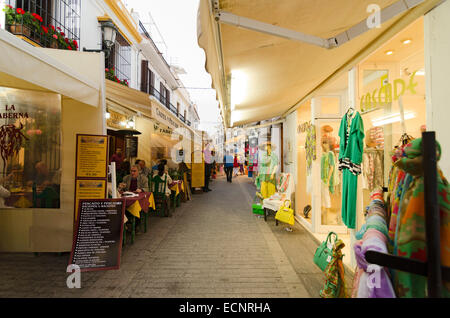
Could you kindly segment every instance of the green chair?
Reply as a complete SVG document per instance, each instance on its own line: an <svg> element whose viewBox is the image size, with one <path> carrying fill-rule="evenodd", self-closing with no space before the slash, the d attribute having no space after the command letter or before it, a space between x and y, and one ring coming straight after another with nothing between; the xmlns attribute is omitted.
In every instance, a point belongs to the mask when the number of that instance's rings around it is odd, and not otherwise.
<svg viewBox="0 0 450 318"><path fill-rule="evenodd" d="M163 180L159 175L156 175L152 178L151 183L151 189L153 193L155 202L156 213L162 212L162 213L165 217L169 217L170 213L170 206L169 197L167 197L166 192L166 181L167 175L166 177L165 175Z"/></svg>

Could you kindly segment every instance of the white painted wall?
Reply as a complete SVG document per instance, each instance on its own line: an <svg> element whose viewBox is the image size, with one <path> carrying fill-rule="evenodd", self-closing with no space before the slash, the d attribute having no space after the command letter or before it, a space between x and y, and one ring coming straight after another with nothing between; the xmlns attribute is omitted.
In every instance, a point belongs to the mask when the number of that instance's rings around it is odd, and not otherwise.
<svg viewBox="0 0 450 318"><path fill-rule="evenodd" d="M85 48L88 49L101 49L101 42L102 38L100 25L98 22L97 17L104 15L103 9L97 5L96 1L83 1L81 5L80 38L79 46L81 51Z"/></svg>
<svg viewBox="0 0 450 318"><path fill-rule="evenodd" d="M450 116L449 93L450 61L450 1L446 1L425 15L424 26L425 30L425 59L426 81L427 125L427 130L437 132L437 139L440 143L442 148L442 157L439 164L445 176L450 178L450 127L449 122Z"/></svg>

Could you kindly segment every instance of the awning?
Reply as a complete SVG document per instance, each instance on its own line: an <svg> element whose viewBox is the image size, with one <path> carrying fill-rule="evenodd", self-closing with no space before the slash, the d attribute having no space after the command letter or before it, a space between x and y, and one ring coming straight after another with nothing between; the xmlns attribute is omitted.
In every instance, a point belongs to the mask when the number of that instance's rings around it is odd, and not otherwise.
<svg viewBox="0 0 450 318"><path fill-rule="evenodd" d="M8 32L0 28L0 85L4 86L17 87L18 83L23 89L34 89L55 92L83 103L96 107L102 104L101 82L100 73L102 73L98 66L101 55L92 53L76 52L48 49L36 48ZM76 72L72 65L85 65L78 68ZM91 65L95 65L94 69Z"/></svg>
<svg viewBox="0 0 450 318"><path fill-rule="evenodd" d="M341 40L346 31L358 25L365 27L363 22L371 15L366 11L374 1L370 0L331 0L309 1L277 0L238 0L222 1L200 0L198 15L198 43L206 52L206 70L211 74L213 82L227 127L236 126L285 115L312 95L315 91L344 73L409 24L436 6L442 0L426 0L422 3L389 19L378 28L374 28L335 48L326 48L316 45L259 32L236 26L217 22L215 16L214 3L219 2L219 12L230 13L232 17L243 17L264 23L269 28L275 26L311 36L315 39L331 39L335 37ZM231 102L233 91L231 87L231 73L238 71L245 74L246 89L241 102L231 109ZM384 11L394 7L416 5L421 0L380 0L376 2ZM230 22L243 25L244 21L236 19Z"/></svg>
<svg viewBox="0 0 450 318"><path fill-rule="evenodd" d="M152 117L151 102L148 94L142 92L128 87L124 85L114 82L110 80L106 80L106 100L107 104L117 104L128 109L137 113L140 113L149 117Z"/></svg>

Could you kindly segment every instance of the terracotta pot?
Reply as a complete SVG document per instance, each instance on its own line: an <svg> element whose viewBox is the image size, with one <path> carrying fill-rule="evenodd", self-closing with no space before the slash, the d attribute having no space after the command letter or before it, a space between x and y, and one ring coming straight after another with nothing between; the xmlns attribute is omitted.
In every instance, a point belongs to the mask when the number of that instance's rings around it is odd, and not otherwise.
<svg viewBox="0 0 450 318"><path fill-rule="evenodd" d="M30 37L31 32L29 28L28 27L21 24L13 24L15 25L10 25L10 29L11 33L18 35L23 35L27 37Z"/></svg>
<svg viewBox="0 0 450 318"><path fill-rule="evenodd" d="M58 49L58 43L56 41L52 41L50 47L50 48L57 49Z"/></svg>

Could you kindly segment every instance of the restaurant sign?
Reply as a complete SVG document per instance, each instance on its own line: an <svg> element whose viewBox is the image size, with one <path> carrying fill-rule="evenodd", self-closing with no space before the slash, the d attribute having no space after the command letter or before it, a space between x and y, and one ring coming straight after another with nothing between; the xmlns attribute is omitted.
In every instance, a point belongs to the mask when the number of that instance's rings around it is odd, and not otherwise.
<svg viewBox="0 0 450 318"><path fill-rule="evenodd" d="M174 130L179 128L180 126L172 117L166 110L164 110L155 103L152 103L152 114L153 118L165 124Z"/></svg>
<svg viewBox="0 0 450 318"><path fill-rule="evenodd" d="M127 117L125 115L109 110L108 111L111 117L106 120L108 126L112 128L119 129L123 129L124 127L124 126L120 124L127 121Z"/></svg>

